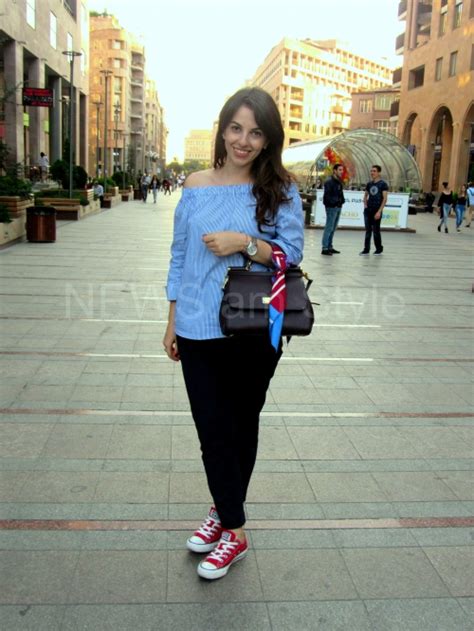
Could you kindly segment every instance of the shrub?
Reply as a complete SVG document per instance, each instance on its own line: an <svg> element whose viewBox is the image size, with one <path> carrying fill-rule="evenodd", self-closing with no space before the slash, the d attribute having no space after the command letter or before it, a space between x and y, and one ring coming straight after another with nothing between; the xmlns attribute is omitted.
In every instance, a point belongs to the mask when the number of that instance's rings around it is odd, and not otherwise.
<svg viewBox="0 0 474 631"><path fill-rule="evenodd" d="M69 167L68 163L64 160L57 160L50 166L50 172L52 179L61 182L62 188L68 188L69 182Z"/></svg>
<svg viewBox="0 0 474 631"><path fill-rule="evenodd" d="M119 188L123 188L123 186L128 187L130 183L129 173L125 172L125 179L124 177L124 173L120 171L116 171L112 176L112 178L114 182L114 186L118 186Z"/></svg>
<svg viewBox="0 0 474 631"><path fill-rule="evenodd" d="M4 204L0 204L0 223L11 223L12 221L8 207Z"/></svg>
<svg viewBox="0 0 474 631"><path fill-rule="evenodd" d="M17 177L13 175L0 176L0 196L19 196L22 198L27 198L31 195L32 186L30 182Z"/></svg>
<svg viewBox="0 0 474 631"><path fill-rule="evenodd" d="M84 168L78 165L73 167L73 188L78 189L85 189L88 179L88 175Z"/></svg>

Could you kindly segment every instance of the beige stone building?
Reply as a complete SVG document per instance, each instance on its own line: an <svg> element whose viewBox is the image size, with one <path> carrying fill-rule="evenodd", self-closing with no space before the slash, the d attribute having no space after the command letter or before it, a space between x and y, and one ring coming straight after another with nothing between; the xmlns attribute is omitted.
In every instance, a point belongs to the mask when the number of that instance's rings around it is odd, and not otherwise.
<svg viewBox="0 0 474 631"><path fill-rule="evenodd" d="M209 130L190 130L189 134L185 139L184 162L191 160L197 160L211 162L212 158L213 144L213 131Z"/></svg>
<svg viewBox="0 0 474 631"><path fill-rule="evenodd" d="M371 90L391 85L392 72L388 66L358 55L336 40L318 41L283 38L270 52L257 70L250 84L260 86L271 94L277 103L281 114L285 131L285 146L297 142L335 134L350 128L351 92L362 89Z"/></svg>
<svg viewBox="0 0 474 631"><path fill-rule="evenodd" d="M425 191L439 191L442 181L447 181L451 187L456 188L469 179L474 180L474 0L402 0L399 4L399 17L405 24L405 31L398 36L396 43L397 52L403 55L403 66L400 83L399 137L413 154L420 168Z"/></svg>
<svg viewBox="0 0 474 631"><path fill-rule="evenodd" d="M395 88L382 88L372 91L358 91L352 93L352 102L350 124L350 129L370 128L397 135L397 127L398 117L395 113L399 100L399 90Z"/></svg>
<svg viewBox="0 0 474 631"><path fill-rule="evenodd" d="M22 164L28 176L30 167L38 165L40 152L46 153L51 163L62 157L69 128L70 89L71 67L68 56L64 55L63 51L73 51L82 54L75 58L73 70L73 143L76 163L88 169L88 110L89 18L86 0L24 0L15 2L4 0L0 4L0 93L2 97L0 108L0 138L9 146L13 160ZM52 90L52 108L22 105L22 88L36 88Z"/></svg>
<svg viewBox="0 0 474 631"><path fill-rule="evenodd" d="M155 82L146 77L145 98L145 168L150 173L164 174L166 163L166 147L167 131L164 119L164 112L163 108L160 104Z"/></svg>

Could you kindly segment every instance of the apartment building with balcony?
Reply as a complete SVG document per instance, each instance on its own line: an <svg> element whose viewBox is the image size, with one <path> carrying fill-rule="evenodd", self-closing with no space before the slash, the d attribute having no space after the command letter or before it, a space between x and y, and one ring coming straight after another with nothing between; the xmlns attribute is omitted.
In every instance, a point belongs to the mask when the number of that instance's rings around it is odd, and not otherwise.
<svg viewBox="0 0 474 631"><path fill-rule="evenodd" d="M214 132L210 130L191 130L185 139L184 162L195 160L211 162L212 160Z"/></svg>
<svg viewBox="0 0 474 631"><path fill-rule="evenodd" d="M89 54L89 18L86 0L24 0L20 2L3 2L1 7L0 38L0 137L9 147L11 160L24 166L25 175L29 175L29 168L38 165L40 152L46 153L51 163L62 157L69 128L69 110L73 106L75 162L88 169L88 102L89 80L88 74ZM48 89L52 91L52 107L23 106L23 88L33 88ZM72 105L70 99L71 68L69 58L63 51L74 51L82 54L74 60Z"/></svg>
<svg viewBox="0 0 474 631"><path fill-rule="evenodd" d="M399 138L415 157L421 171L424 191L439 191L444 180L455 189L468 180L474 180L474 0L402 0L399 4L398 15L404 26L404 31L396 40L396 51L403 56L403 65L397 76L400 88L399 121Z"/></svg>
<svg viewBox="0 0 474 631"><path fill-rule="evenodd" d="M92 15L90 19L90 47L91 53L90 76L90 85L91 105L94 109L89 121L90 135L90 162L98 173L102 171L106 163L108 175L124 168L134 174L145 169L145 49L127 30L123 28L114 16L105 13Z"/></svg>
<svg viewBox="0 0 474 631"><path fill-rule="evenodd" d="M357 91L352 93L352 101L350 125L350 129L368 128L375 129L396 135L398 130L397 127L398 120L397 109L397 105L399 101L399 90L395 88L381 88L373 91Z"/></svg>
<svg viewBox="0 0 474 631"><path fill-rule="evenodd" d="M285 132L285 146L301 141L332 135L349 129L352 103L351 93L360 89L371 90L391 86L391 69L383 63L366 58L351 51L343 44L336 40L316 41L310 39L300 40L284 38L269 53L249 83L263 88L273 96L280 110Z"/></svg>

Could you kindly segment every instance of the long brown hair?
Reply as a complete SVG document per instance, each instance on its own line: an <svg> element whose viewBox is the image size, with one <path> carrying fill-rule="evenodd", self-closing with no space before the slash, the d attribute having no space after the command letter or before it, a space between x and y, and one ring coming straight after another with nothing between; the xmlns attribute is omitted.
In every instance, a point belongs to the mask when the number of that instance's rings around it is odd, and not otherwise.
<svg viewBox="0 0 474 631"><path fill-rule="evenodd" d="M238 109L242 106L246 106L253 111L256 122L266 139L267 145L252 163L251 168L251 174L254 182L252 192L256 199L256 218L260 230L262 225L273 225L279 206L290 201L287 195L289 187L293 180L292 176L283 166L281 156L284 139L284 133L279 111L273 98L263 89L256 87L240 89L231 97L227 101L220 112L215 144L214 168L218 169L224 166L227 155L223 135Z"/></svg>

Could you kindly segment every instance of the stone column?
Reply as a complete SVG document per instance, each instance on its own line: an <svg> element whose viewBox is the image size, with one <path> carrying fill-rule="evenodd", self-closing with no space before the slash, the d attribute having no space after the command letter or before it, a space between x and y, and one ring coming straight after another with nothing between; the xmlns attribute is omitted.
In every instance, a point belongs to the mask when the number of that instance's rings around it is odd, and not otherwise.
<svg viewBox="0 0 474 631"><path fill-rule="evenodd" d="M41 150L49 156L49 150L46 146L44 134L44 121L48 113L47 108L39 107L29 107L29 162L30 166L34 166L38 164ZM39 59L34 59L29 63L28 72L29 87L41 88L45 88L45 81L44 62Z"/></svg>
<svg viewBox="0 0 474 631"><path fill-rule="evenodd" d="M448 181L453 191L457 191L460 186L465 182L466 173L462 166L466 156L462 155L463 151L467 156L470 146L468 143L463 143L462 132L462 125L458 122L453 122L453 132L451 148L451 157Z"/></svg>
<svg viewBox="0 0 474 631"><path fill-rule="evenodd" d="M62 78L59 76L55 76L51 82L51 86L54 92L53 96L54 104L50 117L50 149L51 155L49 156L51 164L62 157L62 139L63 135L62 130Z"/></svg>
<svg viewBox="0 0 474 631"><path fill-rule="evenodd" d="M5 140L11 151L10 158L15 162L19 162L24 163L24 140L23 107L20 105L22 96L23 76L23 46L15 41L11 41L4 44L4 66L5 88L9 95L5 107L5 111L6 131Z"/></svg>

